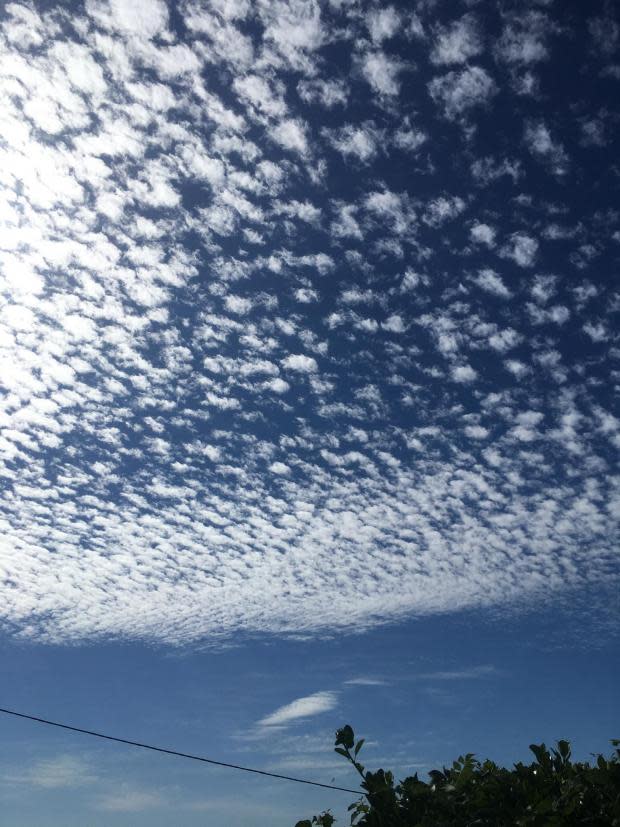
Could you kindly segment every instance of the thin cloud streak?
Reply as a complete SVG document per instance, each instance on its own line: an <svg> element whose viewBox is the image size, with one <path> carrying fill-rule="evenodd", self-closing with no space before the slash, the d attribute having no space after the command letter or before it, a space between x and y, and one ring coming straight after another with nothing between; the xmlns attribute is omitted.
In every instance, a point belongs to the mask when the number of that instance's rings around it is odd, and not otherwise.
<svg viewBox="0 0 620 827"><path fill-rule="evenodd" d="M321 691L308 696L299 698L277 709L257 722L257 727L278 727L289 724L295 721L328 712L336 708L338 701L338 693L331 691Z"/></svg>
<svg viewBox="0 0 620 827"><path fill-rule="evenodd" d="M414 676L414 679L429 680L452 681L480 679L490 677L494 677L500 674L498 670L492 665L482 665L461 670L447 671L439 671L427 673L422 673Z"/></svg>

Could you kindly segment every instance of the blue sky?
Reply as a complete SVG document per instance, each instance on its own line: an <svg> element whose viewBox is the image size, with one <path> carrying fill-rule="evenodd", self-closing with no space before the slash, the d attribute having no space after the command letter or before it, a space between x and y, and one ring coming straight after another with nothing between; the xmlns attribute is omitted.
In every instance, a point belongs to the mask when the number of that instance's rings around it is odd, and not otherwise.
<svg viewBox="0 0 620 827"><path fill-rule="evenodd" d="M186 0L89 0L77 4L8 3L0 19L0 476L0 705L190 752L347 786L354 780L331 754L334 729L348 721L367 738L367 762L420 772L469 750L505 763L524 758L530 741L568 737L583 758L618 734L612 687L618 678L618 340L620 223L617 148L620 23L612 3L423 1L385 6L359 0ZM286 825L326 805L341 814L348 796L262 780L97 743L3 719L0 803L20 826L197 824Z"/></svg>

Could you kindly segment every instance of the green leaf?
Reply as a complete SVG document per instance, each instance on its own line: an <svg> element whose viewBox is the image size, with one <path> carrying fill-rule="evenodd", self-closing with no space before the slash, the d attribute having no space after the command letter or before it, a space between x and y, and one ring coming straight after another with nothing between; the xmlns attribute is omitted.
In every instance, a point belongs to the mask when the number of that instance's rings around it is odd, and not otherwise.
<svg viewBox="0 0 620 827"><path fill-rule="evenodd" d="M355 746L354 755L357 756L365 741L365 739L360 739Z"/></svg>
<svg viewBox="0 0 620 827"><path fill-rule="evenodd" d="M304 820L296 823L295 827L312 827L312 822L309 820Z"/></svg>
<svg viewBox="0 0 620 827"><path fill-rule="evenodd" d="M335 747L335 752L349 759L349 755L346 750L341 747Z"/></svg>
<svg viewBox="0 0 620 827"><path fill-rule="evenodd" d="M336 731L336 745L341 745L348 749L353 748L354 742L354 734L353 729L348 725L346 725L342 728Z"/></svg>
<svg viewBox="0 0 620 827"><path fill-rule="evenodd" d="M548 758L548 753L545 746L544 741L541 745L532 744L528 747L534 754L537 760L540 765L544 764Z"/></svg>
<svg viewBox="0 0 620 827"><path fill-rule="evenodd" d="M544 814L550 812L552 809L552 805L553 803L551 798L546 798L541 801L536 805L535 812L538 814Z"/></svg>
<svg viewBox="0 0 620 827"><path fill-rule="evenodd" d="M559 752L563 759L567 760L566 759L570 757L571 751L570 745L568 741L564 740L558 740L558 746Z"/></svg>

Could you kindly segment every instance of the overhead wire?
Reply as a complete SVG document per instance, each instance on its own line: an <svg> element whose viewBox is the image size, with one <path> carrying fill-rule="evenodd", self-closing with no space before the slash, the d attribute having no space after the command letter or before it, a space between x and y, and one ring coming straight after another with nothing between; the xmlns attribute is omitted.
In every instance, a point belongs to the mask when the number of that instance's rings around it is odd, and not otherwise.
<svg viewBox="0 0 620 827"><path fill-rule="evenodd" d="M114 736L59 722L5 708L0 708L0 713L22 719L66 730L83 734L126 745L222 767L302 784L310 785L359 795L360 791L310 780L234 764L205 757Z"/></svg>

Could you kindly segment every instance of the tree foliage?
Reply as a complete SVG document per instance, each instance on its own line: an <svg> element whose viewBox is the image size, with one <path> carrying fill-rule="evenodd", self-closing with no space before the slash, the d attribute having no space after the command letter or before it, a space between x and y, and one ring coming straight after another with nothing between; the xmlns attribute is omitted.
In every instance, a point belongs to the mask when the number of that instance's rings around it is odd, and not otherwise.
<svg viewBox="0 0 620 827"><path fill-rule="evenodd" d="M350 805L351 825L359 827L569 827L588 824L592 827L620 827L620 740L612 740L614 751L609 759L597 754L594 764L571 761L571 745L565 740L558 741L555 748L548 749L544 743L529 745L535 759L529 766L519 762L510 771L489 760L481 762L471 753L461 756L449 767L430 771L428 783L419 779L417 774L395 784L393 773L382 769L372 772L365 769L358 759L364 740L356 741L353 729L347 725L336 732L335 751L351 763L361 778L362 798ZM295 827L332 827L336 818L328 811L310 820L299 821Z"/></svg>

